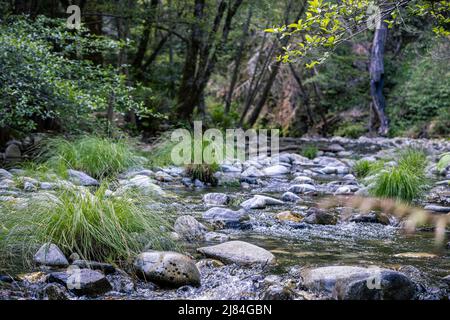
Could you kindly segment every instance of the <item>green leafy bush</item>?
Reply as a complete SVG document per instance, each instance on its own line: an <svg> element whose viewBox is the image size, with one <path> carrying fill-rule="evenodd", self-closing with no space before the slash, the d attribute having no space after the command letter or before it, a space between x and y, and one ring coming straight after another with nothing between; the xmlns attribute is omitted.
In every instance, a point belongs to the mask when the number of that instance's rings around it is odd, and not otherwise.
<svg viewBox="0 0 450 320"><path fill-rule="evenodd" d="M82 171L96 178L101 179L114 176L139 163L139 159L127 141L123 140L115 141L111 139L91 136L85 136L71 141L61 138L56 138L48 140L45 145L42 157L48 157L46 162L48 166L55 169L58 173L63 174L69 169L73 169Z"/></svg>
<svg viewBox="0 0 450 320"><path fill-rule="evenodd" d="M387 101L389 106L387 110L392 122L393 134L409 133L417 135L425 130L432 135L448 135L450 131L449 103L450 95L450 70L447 59L438 58L446 55L450 47L447 40L438 40L434 38L429 38L434 40L427 40L419 49L414 43L405 48L405 62L396 65L392 72L396 83Z"/></svg>
<svg viewBox="0 0 450 320"><path fill-rule="evenodd" d="M0 21L0 106L0 128L6 128L22 133L27 133L35 129L38 123L51 119L55 126L68 131L78 131L88 128L95 120L94 112L107 110L113 95L116 110L139 109L139 104L130 96L133 88L125 86L125 79L111 66L99 66L81 57L105 51L118 50L119 43L105 38L88 36L84 29L79 32L72 32L65 27L65 20L52 19L40 16L33 20L22 17L12 16L10 21Z"/></svg>
<svg viewBox="0 0 450 320"><path fill-rule="evenodd" d="M351 138L356 139L363 135L367 131L362 124L351 124L345 123L341 125L340 125L338 129L334 131L334 135L337 136Z"/></svg>
<svg viewBox="0 0 450 320"><path fill-rule="evenodd" d="M141 195L131 194L121 197L106 197L106 185L102 185L97 192L93 194L84 188L68 188L60 191L55 195L47 194L37 195L29 200L25 206L12 206L0 214L0 243L2 252L11 255L19 251L23 257L30 258L38 246L44 243L51 242L57 245L67 254L74 252L78 254L83 258L99 261L120 261L128 259L147 247L157 250L173 249L174 247L167 234L170 227L166 217L162 217L159 213L146 209ZM139 198L139 206L135 200Z"/></svg>

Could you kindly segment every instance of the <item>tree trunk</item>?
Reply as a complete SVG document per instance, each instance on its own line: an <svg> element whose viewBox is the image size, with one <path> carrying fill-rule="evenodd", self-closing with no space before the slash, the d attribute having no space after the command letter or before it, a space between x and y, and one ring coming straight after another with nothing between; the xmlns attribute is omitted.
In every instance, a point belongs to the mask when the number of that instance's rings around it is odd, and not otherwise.
<svg viewBox="0 0 450 320"><path fill-rule="evenodd" d="M379 125L378 133L383 136L387 135L389 130L388 121L385 111L386 105L383 93L384 79L384 58L385 46L387 35L387 22L381 21L377 27L374 37L371 53L371 58L369 70L370 74L370 91L372 99L372 107L379 121L380 127Z"/></svg>
<svg viewBox="0 0 450 320"><path fill-rule="evenodd" d="M191 36L187 45L185 62L182 73L182 78L178 93L178 106L176 112L178 118L185 119L191 116L194 109L196 101L192 91L194 90L196 72L198 55L201 46L202 36L201 22L203 19L205 4L205 0L195 0L194 15L194 20L192 27Z"/></svg>
<svg viewBox="0 0 450 320"><path fill-rule="evenodd" d="M262 95L255 107L249 118L248 123L251 127L255 124L269 96L271 90L276 78L281 66L282 61L277 61L273 67L265 86L262 92ZM290 1L286 8L285 17L285 21L288 25L289 16L294 1ZM282 52L282 48L287 46L289 42L289 37L284 37L286 38L281 39L279 47L280 53ZM303 14L305 10L305 4L303 2L302 6L294 21L298 21Z"/></svg>
<svg viewBox="0 0 450 320"><path fill-rule="evenodd" d="M252 6L249 6L247 19L243 28L243 33L241 42L237 50L235 61L235 63L229 90L226 97L225 104L225 114L229 113L231 107L232 99L235 87L237 83L239 74L240 66L246 41L248 34L252 16L253 12L252 11Z"/></svg>

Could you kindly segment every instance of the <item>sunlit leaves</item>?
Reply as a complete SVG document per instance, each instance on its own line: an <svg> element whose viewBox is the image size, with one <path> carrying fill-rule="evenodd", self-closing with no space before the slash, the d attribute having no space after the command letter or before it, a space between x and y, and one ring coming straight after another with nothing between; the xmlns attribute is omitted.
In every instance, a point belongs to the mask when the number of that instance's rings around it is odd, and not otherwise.
<svg viewBox="0 0 450 320"><path fill-rule="evenodd" d="M308 0L305 17L297 22L284 26L267 29L266 32L275 33L281 37L294 36L300 40L288 51L277 59L288 62L295 58L305 59L308 55L312 56L306 62L309 67L314 66L324 61L323 55L320 51L324 49L328 50L339 44L344 38L376 26L377 19L384 19L391 29L398 19L399 11L398 3L384 2L369 0L343 0L338 3L321 0ZM432 17L437 24L432 30L437 34L443 36L450 36L448 26L450 22L449 14L450 10L450 1L434 1L422 0L418 4L416 0L407 6L408 12L415 15Z"/></svg>

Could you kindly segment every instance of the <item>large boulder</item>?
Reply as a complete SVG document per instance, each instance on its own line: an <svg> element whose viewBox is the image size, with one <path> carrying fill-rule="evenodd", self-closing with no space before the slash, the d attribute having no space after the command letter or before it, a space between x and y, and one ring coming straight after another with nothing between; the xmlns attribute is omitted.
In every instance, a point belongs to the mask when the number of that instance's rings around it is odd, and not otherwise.
<svg viewBox="0 0 450 320"><path fill-rule="evenodd" d="M249 218L248 214L244 210L234 211L230 209L218 207L214 207L203 213L203 219L204 219L216 225L221 226L225 228L241 228L243 223Z"/></svg>
<svg viewBox="0 0 450 320"><path fill-rule="evenodd" d="M83 172L75 170L69 169L68 172L70 181L78 185L85 186L98 186L99 182L98 181L87 174Z"/></svg>
<svg viewBox="0 0 450 320"><path fill-rule="evenodd" d="M47 243L41 246L41 247L34 256L34 260L37 264L49 266L54 267L65 267L69 265L69 263L62 251L55 244Z"/></svg>
<svg viewBox="0 0 450 320"><path fill-rule="evenodd" d="M190 258L182 254L173 252L163 252L155 251L141 253L136 259L134 265L136 269L138 276L147 281L150 281L162 286L173 287L180 287L186 285L199 286L201 282L200 273L194 261Z"/></svg>
<svg viewBox="0 0 450 320"><path fill-rule="evenodd" d="M203 200L205 204L210 205L224 205L228 204L229 200L230 200L229 196L223 193L208 193L203 196Z"/></svg>
<svg viewBox="0 0 450 320"><path fill-rule="evenodd" d="M61 284L65 286L74 293L79 296L87 295L91 296L104 294L112 289L111 285L103 273L94 270L88 269L84 269L72 268L67 271L51 273L48 278L48 282L53 283L57 283Z"/></svg>
<svg viewBox="0 0 450 320"><path fill-rule="evenodd" d="M230 241L218 245L199 248L198 251L208 257L219 260L225 263L231 264L234 263L240 265L260 265L275 264L275 258L273 254L262 248L246 242L240 241Z"/></svg>
<svg viewBox="0 0 450 320"><path fill-rule="evenodd" d="M415 294L415 285L410 279L400 272L394 271L388 269L356 267L350 266L331 266L312 269L308 269L302 270L301 275L303 279L303 285L311 290L326 293L335 299L346 300L408 300L413 298Z"/></svg>
<svg viewBox="0 0 450 320"><path fill-rule="evenodd" d="M207 231L207 228L193 217L188 215L186 215L177 218L174 225L174 229L177 234L184 240L191 242L202 241Z"/></svg>
<svg viewBox="0 0 450 320"><path fill-rule="evenodd" d="M241 203L241 207L247 210L252 209L263 209L267 206L276 205L282 205L284 202L280 200L265 196L259 195L255 195L254 197Z"/></svg>

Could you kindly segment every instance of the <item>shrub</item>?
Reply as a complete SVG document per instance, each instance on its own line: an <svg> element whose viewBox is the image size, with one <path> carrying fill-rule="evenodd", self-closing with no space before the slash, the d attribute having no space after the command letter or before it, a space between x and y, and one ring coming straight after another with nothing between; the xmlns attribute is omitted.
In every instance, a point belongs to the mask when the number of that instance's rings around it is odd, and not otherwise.
<svg viewBox="0 0 450 320"><path fill-rule="evenodd" d="M36 129L38 123L51 119L53 123L69 131L78 131L91 126L95 119L92 114L95 111L104 111L108 108L112 92L114 91L116 110L123 111L142 107L129 95L134 89L127 86L123 77L110 66L98 66L87 60L73 60L74 56L87 56L95 53L110 52L119 48L118 43L107 38L90 36L85 28L80 32L72 32L66 28L64 19L52 19L40 16L33 20L24 17L12 16L0 24L0 94L0 127L6 128L23 133L27 133Z"/></svg>
<svg viewBox="0 0 450 320"><path fill-rule="evenodd" d="M315 146L306 146L301 152L302 155L307 158L312 160L312 159L316 158L318 151L319 151L317 147Z"/></svg>
<svg viewBox="0 0 450 320"><path fill-rule="evenodd" d="M344 124L334 131L334 135L344 137L356 139L363 135L367 131L362 124L345 124L344 122Z"/></svg>
<svg viewBox="0 0 450 320"><path fill-rule="evenodd" d="M48 194L43 194L30 199L26 206L20 206L12 207L0 215L0 224L2 228L0 235L2 249L10 253L19 250L23 256L29 257L41 243L51 242L56 244L67 254L74 252L80 255L84 259L91 259L97 261L117 261L130 258L148 246L154 249L170 249L174 246L167 236L169 226L166 217L162 217L156 212L151 212L142 205L136 204L137 195L131 194L121 197L107 197L105 193L106 187L104 183L94 195L85 188L68 188L58 192L55 196ZM141 194L138 202L143 203Z"/></svg>
<svg viewBox="0 0 450 320"><path fill-rule="evenodd" d="M139 159L126 141L116 141L106 138L87 136L70 141L60 138L49 139L45 144L42 157L47 157L47 165L57 170L60 174L64 174L68 168L78 170L85 172L93 177L100 179L114 176L132 166L139 164Z"/></svg>

